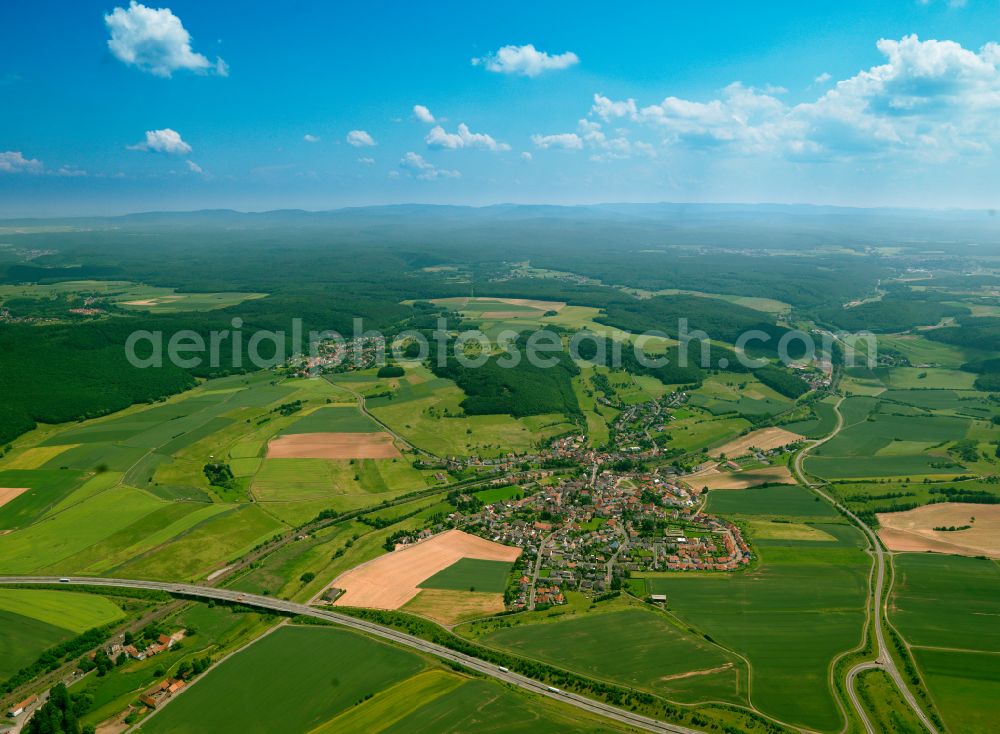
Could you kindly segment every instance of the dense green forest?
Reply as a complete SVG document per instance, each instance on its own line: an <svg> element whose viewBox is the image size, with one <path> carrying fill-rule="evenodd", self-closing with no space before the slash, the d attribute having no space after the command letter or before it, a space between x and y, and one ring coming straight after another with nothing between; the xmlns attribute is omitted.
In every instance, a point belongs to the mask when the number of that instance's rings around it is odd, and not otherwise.
<svg viewBox="0 0 1000 734"><path fill-rule="evenodd" d="M525 353L525 346L523 340L516 345L522 356L518 364L512 367L503 367L508 358L501 356L491 357L480 367L465 367L452 355L442 367L436 363L431 367L437 376L454 380L467 396L460 405L467 414L497 414L506 413L516 417L554 413L561 413L568 416L578 416L581 412L570 380L579 373L579 369L565 351L546 353L542 358L556 360L552 367L532 366Z"/></svg>
<svg viewBox="0 0 1000 734"><path fill-rule="evenodd" d="M920 326L930 326L938 323L944 318L968 315L971 311L965 307L941 302L933 298L919 297L908 293L888 296L882 300L865 303L849 308L828 308L817 313L820 320L840 329L856 332L865 330L877 333L888 333L905 331Z"/></svg>

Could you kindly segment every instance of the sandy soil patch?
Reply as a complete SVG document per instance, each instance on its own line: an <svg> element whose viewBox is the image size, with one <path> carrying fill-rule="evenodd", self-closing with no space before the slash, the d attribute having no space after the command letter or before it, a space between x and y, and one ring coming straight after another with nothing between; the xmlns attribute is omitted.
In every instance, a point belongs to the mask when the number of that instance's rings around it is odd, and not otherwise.
<svg viewBox="0 0 1000 734"><path fill-rule="evenodd" d="M711 451L709 455L716 456L724 454L729 458L733 458L749 453L751 448L763 450L769 450L782 447L804 439L804 436L776 427L771 427L757 430L733 440Z"/></svg>
<svg viewBox="0 0 1000 734"><path fill-rule="evenodd" d="M1000 505L977 505L962 503L942 503L928 505L904 512L890 513L881 513L877 515L880 525L879 536L888 548L893 551L935 552L971 556L985 555L994 558L1000 558ZM971 524L971 529L956 531L934 531L934 527L960 527Z"/></svg>
<svg viewBox="0 0 1000 734"><path fill-rule="evenodd" d="M405 611L423 616L445 625L451 626L460 622L492 615L504 611L503 594L433 589L424 589L403 607Z"/></svg>
<svg viewBox="0 0 1000 734"><path fill-rule="evenodd" d="M28 488L0 488L0 507L1 507L30 489Z"/></svg>
<svg viewBox="0 0 1000 734"><path fill-rule="evenodd" d="M363 459L379 459L394 458L402 456L394 444L392 436L384 431L371 433L317 433L291 434L279 437L269 443L267 458Z"/></svg>
<svg viewBox="0 0 1000 734"><path fill-rule="evenodd" d="M398 609L420 593L418 584L463 558L514 562L522 552L520 548L503 545L453 529L418 543L376 558L345 572L332 582L332 587L345 590L334 605L389 609Z"/></svg>
<svg viewBox="0 0 1000 734"><path fill-rule="evenodd" d="M691 671L684 673L670 675L661 677L660 681L667 681L684 679L692 677L710 675L725 671L733 667L733 663L727 663L723 665L715 668Z"/></svg>
<svg viewBox="0 0 1000 734"><path fill-rule="evenodd" d="M745 489L765 484L794 484L795 480L786 466L777 466L734 472L722 472L715 468L706 469L683 478L685 482L694 489L701 490L706 487L710 490L734 490Z"/></svg>

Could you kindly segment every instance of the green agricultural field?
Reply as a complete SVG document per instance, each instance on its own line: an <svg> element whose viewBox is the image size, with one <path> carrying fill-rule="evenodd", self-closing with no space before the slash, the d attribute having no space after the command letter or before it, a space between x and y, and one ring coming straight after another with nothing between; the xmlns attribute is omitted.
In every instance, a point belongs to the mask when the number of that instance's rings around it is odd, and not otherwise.
<svg viewBox="0 0 1000 734"><path fill-rule="evenodd" d="M996 622L1000 609L1000 567L996 562L981 559L933 554L906 554L894 556L895 577L890 620L912 645L989 651L1000 650L1000 626Z"/></svg>
<svg viewBox="0 0 1000 734"><path fill-rule="evenodd" d="M783 425L780 427L810 438L820 438L828 435L835 429L837 421L836 412L833 404L823 401L814 404L811 408L811 416L806 419Z"/></svg>
<svg viewBox="0 0 1000 734"><path fill-rule="evenodd" d="M257 506L245 505L211 518L174 538L114 568L113 575L125 578L139 578L159 580L198 579L223 566L231 559L246 553L258 544L284 529L284 525Z"/></svg>
<svg viewBox="0 0 1000 734"><path fill-rule="evenodd" d="M837 544L773 540L760 549L760 564L747 572L732 574L677 575L647 579L649 592L666 594L668 606L678 617L718 643L747 657L751 665L753 684L750 700L757 708L784 721L824 731L839 729L842 720L829 685L829 666L836 655L860 644L870 559L861 549L861 534L844 525ZM839 526L824 526L825 531Z"/></svg>
<svg viewBox="0 0 1000 734"><path fill-rule="evenodd" d="M142 731L151 734L213 731L220 734L254 732L286 732L293 734L309 732L358 703L364 698L418 673L426 665L419 656L346 630L316 627L292 627L280 628L227 660L143 725Z"/></svg>
<svg viewBox="0 0 1000 734"><path fill-rule="evenodd" d="M918 335L882 335L877 339L881 350L889 349L900 352L914 365L938 365L948 368L955 368L968 361L969 357L961 348L944 343L930 340Z"/></svg>
<svg viewBox="0 0 1000 734"><path fill-rule="evenodd" d="M951 731L972 734L991 734L997 730L998 701L1000 697L1000 656L995 649L985 652L968 652L917 648L912 652L935 704Z"/></svg>
<svg viewBox="0 0 1000 734"><path fill-rule="evenodd" d="M119 607L106 597L59 590L33 589L0 589L0 610L32 618L78 633L123 619L125 615Z"/></svg>
<svg viewBox="0 0 1000 734"><path fill-rule="evenodd" d="M797 518L806 517L834 518L838 516L835 509L812 492L800 486L774 486L753 488L742 490L716 490L710 492L706 511L723 516L740 515L780 516Z"/></svg>
<svg viewBox="0 0 1000 734"><path fill-rule="evenodd" d="M0 682L36 660L43 651L89 629L111 623L124 618L122 610L108 598L80 593L35 589L0 589Z"/></svg>
<svg viewBox="0 0 1000 734"><path fill-rule="evenodd" d="M55 646L73 637L73 633L65 628L25 616L0 609L0 683L33 662L47 649Z"/></svg>
<svg viewBox="0 0 1000 734"><path fill-rule="evenodd" d="M0 471L0 487L9 488L29 488L29 490L0 507L0 529L11 530L26 527L38 519L48 510L58 504L83 483L84 476L80 471L64 470L33 469Z"/></svg>
<svg viewBox="0 0 1000 734"><path fill-rule="evenodd" d="M609 720L597 718L573 708L484 680L469 680L456 689L418 707L408 715L386 728L365 730L364 734L375 731L381 734L441 734L445 732L475 732L479 734L536 734L540 732L558 732L562 734L590 734L625 731Z"/></svg>
<svg viewBox="0 0 1000 734"><path fill-rule="evenodd" d="M51 516L28 527L0 537L0 572L13 573L31 573L51 566L103 540L148 514L164 506L163 502L144 492L123 486L109 489L60 513Z"/></svg>
<svg viewBox="0 0 1000 734"><path fill-rule="evenodd" d="M300 418L282 432L284 434L317 433L326 432L343 432L352 433L375 432L382 431L381 427L354 407L348 406L320 407L311 413Z"/></svg>
<svg viewBox="0 0 1000 734"><path fill-rule="evenodd" d="M513 564L505 562L467 558L462 558L455 563L430 577L419 584L420 588L501 593L505 590L508 576Z"/></svg>
<svg viewBox="0 0 1000 734"><path fill-rule="evenodd" d="M556 414L517 419L507 415L464 415L459 403L465 398L464 393L449 380L435 387L429 396L410 400L371 400L367 406L376 417L417 447L439 455L467 455L474 454L489 457L502 455L510 451L526 451L538 442L573 429L563 416Z"/></svg>
<svg viewBox="0 0 1000 734"><path fill-rule="evenodd" d="M536 623L522 623L519 618L482 637L481 642L525 656L568 668L586 676L615 682L630 687L637 687L684 703L718 699L746 705L746 669L737 658L685 630L660 613L634 607L563 615L556 621L545 621L545 617L535 617Z"/></svg>

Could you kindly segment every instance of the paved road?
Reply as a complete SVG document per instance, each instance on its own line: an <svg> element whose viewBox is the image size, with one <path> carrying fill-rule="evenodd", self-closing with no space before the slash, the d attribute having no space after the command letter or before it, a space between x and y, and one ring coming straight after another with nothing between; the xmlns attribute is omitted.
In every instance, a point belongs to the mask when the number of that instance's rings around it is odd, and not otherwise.
<svg viewBox="0 0 1000 734"><path fill-rule="evenodd" d="M882 598L885 588L885 552L877 534L865 523L846 507L838 502L818 485L807 481L803 468L803 461L807 453L835 437L844 426L844 419L840 409L843 398L833 407L837 416L837 425L829 435L811 444L796 455L794 463L795 472L800 482L816 493L853 521L863 532L871 544L875 560L875 580L874 591L869 589L870 618L875 632L876 650L876 660L857 665L848 672L847 685L852 704L869 732L874 734L866 715L862 709L853 689L853 679L865 666L881 668L887 672L916 716L931 734L939 733L918 703L905 682L885 642L882 624L883 607Z"/></svg>
<svg viewBox="0 0 1000 734"><path fill-rule="evenodd" d="M852 704L860 718L867 734L877 734L861 704L854 686L855 679L858 674L866 670L870 670L881 669L881 665L875 661L870 661L857 664L848 671L846 678L846 687Z"/></svg>
<svg viewBox="0 0 1000 734"><path fill-rule="evenodd" d="M251 607L311 617L336 623L447 660L458 663L479 673L638 729L666 734L698 734L697 730L666 723L605 704L574 693L559 690L511 671L506 671L479 659L383 626L345 615L284 600L225 589L187 584L138 580L78 577L62 583L69 585L103 586L136 589L148 589L184 595L188 597L228 601ZM0 576L0 585L23 584L61 584L60 577L26 576Z"/></svg>

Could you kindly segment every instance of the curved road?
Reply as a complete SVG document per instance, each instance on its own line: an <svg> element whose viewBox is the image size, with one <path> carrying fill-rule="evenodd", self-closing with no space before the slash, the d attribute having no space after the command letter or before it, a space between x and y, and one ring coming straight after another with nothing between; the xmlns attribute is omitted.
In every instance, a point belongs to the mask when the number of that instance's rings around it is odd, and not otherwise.
<svg viewBox="0 0 1000 734"><path fill-rule="evenodd" d="M829 435L812 443L797 454L794 461L794 469L798 480L854 522L863 532L871 544L875 562L875 578L874 591L869 587L869 612L875 633L876 659L860 663L852 667L847 674L847 688L852 703L869 734L875 734L866 714L862 709L853 687L854 677L863 670L878 668L889 674L905 700L920 721L931 734L939 733L918 703L905 682L885 642L882 622L883 606L882 599L885 588L885 552L877 534L850 510L821 489L819 485L809 482L804 472L803 461L808 452L834 438L844 426L844 418L839 407L845 398L841 397L834 407L838 423Z"/></svg>
<svg viewBox="0 0 1000 734"><path fill-rule="evenodd" d="M473 657L387 627L345 615L279 599L225 589L188 584L122 579L79 577L65 581L58 577L28 576L1 576L0 585L23 584L42 584L99 586L154 590L196 598L228 601L252 607L310 617L336 623L462 665L479 673L535 693L639 729L665 734L700 734L697 730L663 722L618 708L574 693L563 691Z"/></svg>

